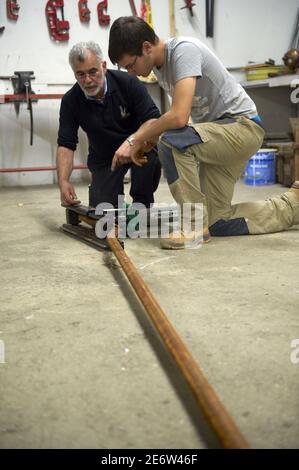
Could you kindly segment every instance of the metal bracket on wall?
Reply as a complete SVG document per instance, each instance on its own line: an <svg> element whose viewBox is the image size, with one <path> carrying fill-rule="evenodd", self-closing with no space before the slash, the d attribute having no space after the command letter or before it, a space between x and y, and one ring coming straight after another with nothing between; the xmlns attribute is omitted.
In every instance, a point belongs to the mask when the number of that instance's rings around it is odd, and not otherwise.
<svg viewBox="0 0 299 470"><path fill-rule="evenodd" d="M102 0L97 6L97 8L99 23L101 26L105 26L109 25L110 21L110 17L109 15L104 13L104 10L107 10L108 6L108 0Z"/></svg>
<svg viewBox="0 0 299 470"><path fill-rule="evenodd" d="M90 21L90 13L91 13L88 7L88 0L80 0L78 1L79 17L81 22L85 22L85 23Z"/></svg>
<svg viewBox="0 0 299 470"><path fill-rule="evenodd" d="M19 15L18 14L20 7L16 0L6 0L7 18L11 20L17 21Z"/></svg>
<svg viewBox="0 0 299 470"><path fill-rule="evenodd" d="M48 26L51 38L59 42L68 41L69 37L69 32L70 26L68 21L64 20L64 9L63 11L64 4L64 0L48 0L45 10L47 19ZM62 20L59 20L57 14L58 9L62 10L61 11Z"/></svg>

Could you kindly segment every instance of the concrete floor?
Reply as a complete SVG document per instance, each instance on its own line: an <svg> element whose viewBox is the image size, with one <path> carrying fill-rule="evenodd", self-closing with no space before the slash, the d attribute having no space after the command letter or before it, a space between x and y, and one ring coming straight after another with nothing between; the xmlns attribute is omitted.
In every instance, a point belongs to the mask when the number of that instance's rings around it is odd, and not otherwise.
<svg viewBox="0 0 299 470"><path fill-rule="evenodd" d="M64 221L64 210L60 207L58 189L53 186L13 189L0 188L1 230L1 312L0 337L5 347L5 363L0 365L1 390L0 429L0 448L198 448L215 447L217 443L198 412L192 396L171 359L157 336L113 256L101 253L59 232L59 227ZM179 252L161 251L157 240L127 240L126 251L140 271L183 340L217 392L251 446L255 448L299 448L299 364L291 364L291 340L299 338L298 299L299 289L298 276L299 226L287 232L268 235L214 239L202 249ZM235 201L259 199L286 190L278 185L254 188L238 183L236 190ZM157 199L164 202L172 201L167 186L163 181ZM76 185L78 197L86 202L86 184Z"/></svg>

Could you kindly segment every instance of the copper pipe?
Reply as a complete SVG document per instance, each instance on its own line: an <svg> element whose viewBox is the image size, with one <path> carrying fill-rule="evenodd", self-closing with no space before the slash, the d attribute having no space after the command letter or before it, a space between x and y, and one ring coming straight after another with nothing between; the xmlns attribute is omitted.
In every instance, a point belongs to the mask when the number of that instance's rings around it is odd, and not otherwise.
<svg viewBox="0 0 299 470"><path fill-rule="evenodd" d="M117 238L108 235L107 241L111 249L119 262L137 295L161 337L166 347L172 356L192 391L198 404L218 438L221 444L225 448L249 448L248 444L244 438L212 387L179 336L143 279L121 246Z"/></svg>
<svg viewBox="0 0 299 470"><path fill-rule="evenodd" d="M0 168L0 173L10 173L23 172L42 171L54 171L58 168L55 166L47 166L45 167L28 167L20 168L22 167L10 168ZM82 170L87 169L87 165L74 165L72 170Z"/></svg>
<svg viewBox="0 0 299 470"><path fill-rule="evenodd" d="M83 215L79 214L79 220L83 222L84 222L92 227L95 227L97 220L93 219L90 218L90 217Z"/></svg>

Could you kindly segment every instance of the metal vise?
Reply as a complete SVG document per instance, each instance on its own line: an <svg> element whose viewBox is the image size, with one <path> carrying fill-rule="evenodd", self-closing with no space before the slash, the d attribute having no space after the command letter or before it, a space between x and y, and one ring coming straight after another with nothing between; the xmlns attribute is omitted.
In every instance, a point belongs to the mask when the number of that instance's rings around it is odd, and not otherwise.
<svg viewBox="0 0 299 470"><path fill-rule="evenodd" d="M11 78L12 83L14 91L17 94L21 94L23 93L27 95L30 94L34 94L34 92L31 87L31 79L35 79L33 71L15 71L13 76Z"/></svg>
<svg viewBox="0 0 299 470"><path fill-rule="evenodd" d="M33 122L32 99L30 95L35 94L31 87L31 80L35 78L33 75L35 73L32 71L15 71L13 76L11 78L12 83L15 94L26 94L27 109L29 110L30 118L30 146L33 142ZM19 115L20 102L15 102L14 105L17 116ZM33 100L36 101L38 100Z"/></svg>

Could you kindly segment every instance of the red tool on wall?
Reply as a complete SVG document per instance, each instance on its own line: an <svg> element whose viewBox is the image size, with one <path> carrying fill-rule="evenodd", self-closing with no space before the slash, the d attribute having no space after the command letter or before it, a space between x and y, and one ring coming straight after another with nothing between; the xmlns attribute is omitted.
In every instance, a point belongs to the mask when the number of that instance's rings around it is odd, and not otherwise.
<svg viewBox="0 0 299 470"><path fill-rule="evenodd" d="M70 27L69 22L64 20L64 13L63 9L64 5L64 0L48 0L46 6L45 10L50 34L51 38L59 42L63 41L67 41L69 38L69 34L68 32ZM61 14L62 20L58 19L57 14L57 9L61 9Z"/></svg>
<svg viewBox="0 0 299 470"><path fill-rule="evenodd" d="M188 8L190 12L191 16L193 16L193 11L192 7L195 6L195 3L192 2L192 0L185 0L185 3L186 5L180 9L183 9Z"/></svg>
<svg viewBox="0 0 299 470"><path fill-rule="evenodd" d="M110 17L109 15L104 13L104 10L107 10L108 6L108 0L102 0L97 6L97 8L99 23L101 26L105 26L109 25L110 21Z"/></svg>
<svg viewBox="0 0 299 470"><path fill-rule="evenodd" d="M6 1L7 13L7 17L12 20L17 21L18 17L18 12L20 8L20 7L16 0L8 0Z"/></svg>
<svg viewBox="0 0 299 470"><path fill-rule="evenodd" d="M140 14L140 18L142 18L145 22L146 20L147 7L145 1L146 0L143 0L141 1Z"/></svg>
<svg viewBox="0 0 299 470"><path fill-rule="evenodd" d="M90 13L91 13L88 7L88 0L80 0L78 1L79 17L81 22L89 22L90 20Z"/></svg>

